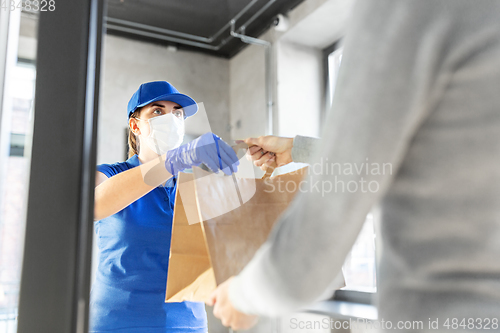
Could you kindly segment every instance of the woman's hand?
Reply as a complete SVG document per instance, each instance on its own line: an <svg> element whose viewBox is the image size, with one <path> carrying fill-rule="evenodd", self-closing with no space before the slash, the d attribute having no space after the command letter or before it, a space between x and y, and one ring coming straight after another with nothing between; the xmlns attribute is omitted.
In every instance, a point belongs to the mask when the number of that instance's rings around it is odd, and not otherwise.
<svg viewBox="0 0 500 333"><path fill-rule="evenodd" d="M221 170L228 175L237 171L237 167L239 163L238 157L232 148L215 134L209 132L194 140L175 149L170 150L166 154L165 168L174 175L181 171L204 163L208 168L214 172Z"/></svg>
<svg viewBox="0 0 500 333"><path fill-rule="evenodd" d="M248 138L243 141L250 147L247 152L247 158L253 161L255 165L259 167L263 170L266 170L275 160L278 167L285 165L293 161L292 159L291 152L293 145L293 138L287 138L275 136L262 136L257 138Z"/></svg>

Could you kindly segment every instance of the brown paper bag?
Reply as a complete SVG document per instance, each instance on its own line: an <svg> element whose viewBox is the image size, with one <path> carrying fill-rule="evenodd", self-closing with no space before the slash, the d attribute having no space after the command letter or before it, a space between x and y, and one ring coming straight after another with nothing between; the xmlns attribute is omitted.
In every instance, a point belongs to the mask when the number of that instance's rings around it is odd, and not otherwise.
<svg viewBox="0 0 500 333"><path fill-rule="evenodd" d="M214 289L232 275L237 275L252 258L258 249L266 240L275 222L293 199L304 176L307 168L270 178L270 169L262 179L248 179L216 175L195 167L192 174L179 174L174 212L172 236L166 295L166 302L197 301L205 301Z"/></svg>
<svg viewBox="0 0 500 333"><path fill-rule="evenodd" d="M183 173L179 173L175 201L173 223L166 293L166 302L181 302L186 300L195 301L204 301L216 287L215 280L208 253L204 234L201 225L196 200L193 174ZM189 224L189 221L198 221L198 223ZM181 189L183 193L182 198L180 194Z"/></svg>

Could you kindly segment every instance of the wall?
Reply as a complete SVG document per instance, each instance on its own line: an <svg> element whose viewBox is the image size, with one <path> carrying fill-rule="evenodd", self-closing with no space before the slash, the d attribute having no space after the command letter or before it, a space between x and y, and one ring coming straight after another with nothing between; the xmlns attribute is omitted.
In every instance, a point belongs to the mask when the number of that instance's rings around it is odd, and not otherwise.
<svg viewBox="0 0 500 333"><path fill-rule="evenodd" d="M325 102L323 57L322 50L337 41L344 33L354 0L307 0L288 13L288 30L279 32L272 27L258 38L272 42L272 88L274 100L273 134L286 136L303 135L318 136L320 132L320 115L324 110ZM264 135L266 118L265 69L265 55L264 46L250 45L230 60L230 101L231 135L235 138ZM306 118L300 118L303 111L307 113Z"/></svg>
<svg viewBox="0 0 500 333"><path fill-rule="evenodd" d="M302 45L283 41L279 41L277 49L278 53L277 76L277 96L279 103L277 110L279 122L276 134L283 136L292 137L296 135L319 137L320 115L324 105L323 58L323 54L320 49L308 47Z"/></svg>
<svg viewBox="0 0 500 333"><path fill-rule="evenodd" d="M241 52L229 60L230 78L230 87L229 92L230 100L231 134L234 139L245 138L251 136L256 136L265 135L267 107L265 79L265 47L256 45L252 45L247 47ZM267 35L260 38L265 38L270 39Z"/></svg>
<svg viewBox="0 0 500 333"><path fill-rule="evenodd" d="M299 134L314 136L318 136L319 120L319 115L321 111L323 90L322 54L319 49L307 47L294 43L279 40L277 33L272 28L259 38L273 42L272 51L272 58L271 81L273 100L273 134L279 135L292 136ZM265 65L265 48L258 45L250 45L230 60L230 100L231 132L232 137L236 139L251 136L265 135L267 116L266 76ZM301 111L308 111L308 118L305 122L297 118ZM309 106L304 110L304 103Z"/></svg>
<svg viewBox="0 0 500 333"><path fill-rule="evenodd" d="M127 104L133 93L137 90L141 83L157 80L165 80L171 82L178 90L191 96L199 103L203 103L207 112L212 131L225 139L230 139L229 124L229 64L228 60L193 52L174 51L162 46L106 35L104 42L103 69L98 135L98 163L109 163L119 161L123 161L125 156L127 119ZM205 128L202 117L194 116L186 121L186 133L197 136L204 133Z"/></svg>
<svg viewBox="0 0 500 333"><path fill-rule="evenodd" d="M290 27L283 35L280 39L300 44L306 46L321 49L328 47L335 41L344 35L346 30L351 13L355 0L309 0L303 2L297 9L291 12L289 16L291 22Z"/></svg>

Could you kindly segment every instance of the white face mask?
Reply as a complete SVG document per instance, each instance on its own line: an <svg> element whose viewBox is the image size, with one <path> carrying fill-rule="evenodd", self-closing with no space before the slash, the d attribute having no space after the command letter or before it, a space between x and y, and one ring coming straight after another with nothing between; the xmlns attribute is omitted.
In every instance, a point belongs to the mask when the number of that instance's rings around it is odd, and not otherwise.
<svg viewBox="0 0 500 333"><path fill-rule="evenodd" d="M144 138L145 142L152 151L159 155L161 155L172 149L179 147L182 143L185 131L184 122L184 118L179 118L170 113L164 115L155 117L148 119L150 130L149 136Z"/></svg>

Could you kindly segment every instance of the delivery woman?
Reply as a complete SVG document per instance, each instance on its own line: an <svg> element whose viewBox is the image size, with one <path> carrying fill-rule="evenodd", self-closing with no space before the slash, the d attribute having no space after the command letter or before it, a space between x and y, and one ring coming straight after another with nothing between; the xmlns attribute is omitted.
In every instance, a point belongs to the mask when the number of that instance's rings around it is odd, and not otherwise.
<svg viewBox="0 0 500 333"><path fill-rule="evenodd" d="M112 164L102 164L97 167L95 198L95 225L100 256L96 279L92 287L90 307L90 332L108 332L119 333L144 332L153 333L178 332L207 333L206 315L203 303L195 302L165 303L165 294L176 183L175 175L181 171L203 163L215 172L220 170L230 175L239 164L236 154L227 144L214 134L207 133L187 144L181 146L184 133L184 119L197 113L196 102L188 96L180 93L168 82L157 81L142 84L132 97L128 104L129 144L129 157L128 161Z"/></svg>

